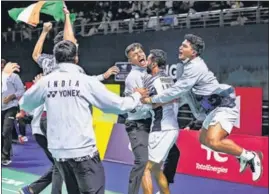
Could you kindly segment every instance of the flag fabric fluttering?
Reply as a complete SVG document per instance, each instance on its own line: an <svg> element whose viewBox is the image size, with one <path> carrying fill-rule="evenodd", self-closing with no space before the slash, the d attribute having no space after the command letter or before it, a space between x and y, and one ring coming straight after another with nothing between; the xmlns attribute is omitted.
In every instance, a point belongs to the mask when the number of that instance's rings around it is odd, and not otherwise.
<svg viewBox="0 0 269 194"><path fill-rule="evenodd" d="M17 22L24 22L32 26L36 27L40 20L40 13L46 14L52 16L57 22L59 21L63 21L65 20L65 16L63 10L64 2L62 1L39 1L37 2L32 4L27 7L23 8L14 8L8 11L9 16L14 20ZM76 14L70 14L70 18L72 23L74 22L76 18Z"/></svg>

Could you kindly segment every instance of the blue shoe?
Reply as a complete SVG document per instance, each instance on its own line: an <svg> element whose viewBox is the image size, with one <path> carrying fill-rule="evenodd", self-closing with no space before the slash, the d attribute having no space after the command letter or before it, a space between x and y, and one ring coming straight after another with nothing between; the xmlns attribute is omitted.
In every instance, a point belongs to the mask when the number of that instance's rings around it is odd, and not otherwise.
<svg viewBox="0 0 269 194"><path fill-rule="evenodd" d="M32 194L30 191L29 186L24 186L26 187L21 188L19 192L19 194Z"/></svg>

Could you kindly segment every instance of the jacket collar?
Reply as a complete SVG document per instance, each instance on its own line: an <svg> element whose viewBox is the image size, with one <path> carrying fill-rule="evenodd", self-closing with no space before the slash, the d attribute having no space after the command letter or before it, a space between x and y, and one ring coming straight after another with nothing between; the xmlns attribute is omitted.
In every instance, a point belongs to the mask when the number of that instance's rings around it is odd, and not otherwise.
<svg viewBox="0 0 269 194"><path fill-rule="evenodd" d="M198 56L194 58L190 60L191 59L187 59L181 62L185 65L187 65L191 63L195 63L202 60L203 59L199 56Z"/></svg>
<svg viewBox="0 0 269 194"><path fill-rule="evenodd" d="M132 70L145 71L148 69L146 68L144 68L136 65L132 65Z"/></svg>
<svg viewBox="0 0 269 194"><path fill-rule="evenodd" d="M85 75L85 71L78 65L73 63L59 63L59 71L65 72L76 73L74 72L79 73L84 73Z"/></svg>

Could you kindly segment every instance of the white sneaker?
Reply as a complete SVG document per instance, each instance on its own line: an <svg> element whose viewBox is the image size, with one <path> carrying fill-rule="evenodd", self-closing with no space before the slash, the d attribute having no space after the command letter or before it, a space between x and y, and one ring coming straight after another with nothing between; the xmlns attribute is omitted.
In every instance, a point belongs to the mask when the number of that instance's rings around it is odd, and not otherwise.
<svg viewBox="0 0 269 194"><path fill-rule="evenodd" d="M240 165L240 167L239 172L242 173L244 172L247 167L248 163L248 160L240 158L238 158Z"/></svg>
<svg viewBox="0 0 269 194"><path fill-rule="evenodd" d="M258 181L261 177L263 169L262 164L262 153L260 152L253 152L254 156L255 154L254 158L249 161L248 162L252 171L252 180L254 181Z"/></svg>
<svg viewBox="0 0 269 194"><path fill-rule="evenodd" d="M161 194L159 190L156 194Z"/></svg>

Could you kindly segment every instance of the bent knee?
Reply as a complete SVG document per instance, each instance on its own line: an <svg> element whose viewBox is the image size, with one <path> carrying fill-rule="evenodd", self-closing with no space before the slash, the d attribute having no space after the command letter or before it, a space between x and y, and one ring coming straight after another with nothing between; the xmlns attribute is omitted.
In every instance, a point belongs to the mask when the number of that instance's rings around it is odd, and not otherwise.
<svg viewBox="0 0 269 194"><path fill-rule="evenodd" d="M206 145L206 139L207 133L205 129L203 129L200 131L199 138L199 142L204 145Z"/></svg>
<svg viewBox="0 0 269 194"><path fill-rule="evenodd" d="M213 137L206 137L204 143L204 145L214 150L216 150L217 149L219 144L220 144L220 140Z"/></svg>

